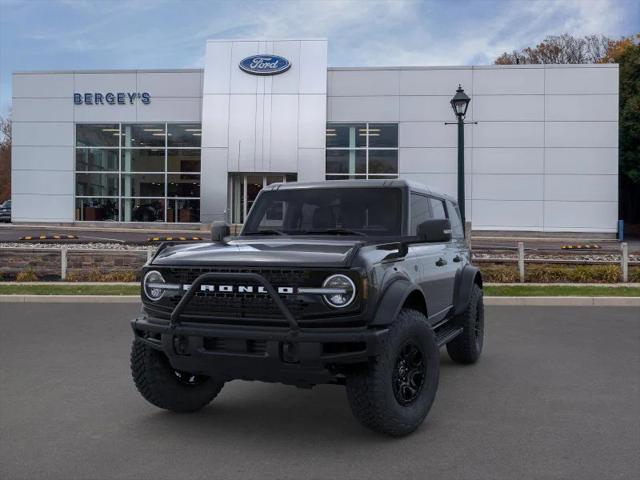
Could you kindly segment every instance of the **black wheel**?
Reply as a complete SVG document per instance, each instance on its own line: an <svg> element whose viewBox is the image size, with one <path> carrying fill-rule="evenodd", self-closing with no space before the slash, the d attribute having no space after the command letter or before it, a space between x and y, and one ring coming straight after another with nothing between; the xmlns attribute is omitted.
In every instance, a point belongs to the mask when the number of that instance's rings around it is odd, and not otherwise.
<svg viewBox="0 0 640 480"><path fill-rule="evenodd" d="M420 426L432 406L438 386L439 372L439 351L434 333L423 314L415 310L403 309L396 320L391 326L380 355L366 365L348 374L346 380L347 394L353 414L364 426L378 432L396 436L407 435Z"/></svg>
<svg viewBox="0 0 640 480"><path fill-rule="evenodd" d="M191 412L199 410L209 404L218 394L224 385L223 381L209 377L176 370L172 368L166 356L161 352L150 347L139 341L134 341L132 346L131 359L131 369L134 382L138 390L146 400L157 407L175 412Z"/></svg>
<svg viewBox="0 0 640 480"><path fill-rule="evenodd" d="M466 309L456 320L463 328L463 332L457 337L446 345L448 354L453 361L463 364L472 364L477 362L481 354L483 348L484 334L484 313L483 294L482 290L478 285L474 284L472 290L469 303Z"/></svg>

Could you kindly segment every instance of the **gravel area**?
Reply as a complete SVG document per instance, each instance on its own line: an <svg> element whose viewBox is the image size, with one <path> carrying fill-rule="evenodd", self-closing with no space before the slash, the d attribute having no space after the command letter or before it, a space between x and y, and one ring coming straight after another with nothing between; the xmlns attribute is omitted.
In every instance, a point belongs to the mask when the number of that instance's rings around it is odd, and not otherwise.
<svg viewBox="0 0 640 480"><path fill-rule="evenodd" d="M65 246L70 250L106 250L129 251L146 251L148 247L157 248L157 246L151 245L130 245L119 243L102 243L98 242L94 243L38 243L16 242L4 242L0 244L0 248L25 249L58 249L63 246Z"/></svg>

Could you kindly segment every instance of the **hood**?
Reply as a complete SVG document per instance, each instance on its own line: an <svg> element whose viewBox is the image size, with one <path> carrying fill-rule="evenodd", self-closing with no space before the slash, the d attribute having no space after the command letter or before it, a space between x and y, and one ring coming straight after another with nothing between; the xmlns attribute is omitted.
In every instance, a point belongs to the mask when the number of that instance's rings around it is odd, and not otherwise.
<svg viewBox="0 0 640 480"><path fill-rule="evenodd" d="M170 246L160 251L153 261L153 265L182 266L234 265L253 266L285 266L308 267L322 266L339 267L348 267L362 242L354 240L304 239L288 238L281 239L277 238L261 239L238 239L223 243L204 243Z"/></svg>

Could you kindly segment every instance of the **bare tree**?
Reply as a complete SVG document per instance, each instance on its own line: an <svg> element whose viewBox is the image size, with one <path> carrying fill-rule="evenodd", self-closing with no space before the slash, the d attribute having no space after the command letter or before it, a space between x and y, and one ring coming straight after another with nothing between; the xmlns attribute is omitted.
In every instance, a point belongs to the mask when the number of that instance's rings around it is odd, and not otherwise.
<svg viewBox="0 0 640 480"><path fill-rule="evenodd" d="M529 47L504 53L495 60L495 64L507 65L512 64L578 64L599 63L606 55L610 39L602 35L591 35L583 37L577 37L567 34L556 36L548 36L541 43L534 47Z"/></svg>

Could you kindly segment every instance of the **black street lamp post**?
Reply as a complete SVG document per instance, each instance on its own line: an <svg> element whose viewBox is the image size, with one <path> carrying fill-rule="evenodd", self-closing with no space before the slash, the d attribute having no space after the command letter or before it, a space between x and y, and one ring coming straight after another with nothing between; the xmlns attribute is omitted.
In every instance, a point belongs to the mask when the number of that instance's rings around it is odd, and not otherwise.
<svg viewBox="0 0 640 480"><path fill-rule="evenodd" d="M470 100L460 85L450 102L457 119L458 131L458 177L457 181L458 189L458 203L463 225L466 229L465 200L465 188L464 155L464 120Z"/></svg>

